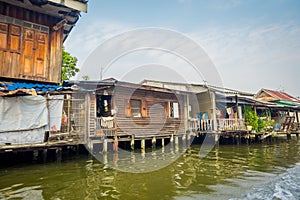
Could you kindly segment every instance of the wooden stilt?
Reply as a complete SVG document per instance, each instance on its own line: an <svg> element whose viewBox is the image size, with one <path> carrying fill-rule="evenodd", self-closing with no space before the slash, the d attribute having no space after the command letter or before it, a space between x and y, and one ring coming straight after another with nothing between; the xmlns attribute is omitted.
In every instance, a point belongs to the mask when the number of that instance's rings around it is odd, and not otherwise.
<svg viewBox="0 0 300 200"><path fill-rule="evenodd" d="M114 151L118 151L118 139L116 136L114 139L113 145L113 149Z"/></svg>
<svg viewBox="0 0 300 200"><path fill-rule="evenodd" d="M179 139L176 135L175 137L175 145L178 145L179 143Z"/></svg>
<svg viewBox="0 0 300 200"><path fill-rule="evenodd" d="M108 143L107 139L104 139L103 142L103 148L102 152L106 153L108 149Z"/></svg>
<svg viewBox="0 0 300 200"><path fill-rule="evenodd" d="M141 149L144 150L145 150L145 139L142 139L141 142Z"/></svg>
<svg viewBox="0 0 300 200"><path fill-rule="evenodd" d="M132 134L130 145L131 145L131 149L134 150L135 140L134 141L134 136Z"/></svg>
<svg viewBox="0 0 300 200"><path fill-rule="evenodd" d="M152 147L155 148L156 146L156 137L153 137L152 140Z"/></svg>
<svg viewBox="0 0 300 200"><path fill-rule="evenodd" d="M179 139L176 135L175 137L175 152L177 153L179 150Z"/></svg>
<svg viewBox="0 0 300 200"><path fill-rule="evenodd" d="M174 135L172 134L170 138L170 143L173 143L174 139Z"/></svg>
<svg viewBox="0 0 300 200"><path fill-rule="evenodd" d="M161 143L163 148L165 145L164 138L160 139L162 140Z"/></svg>
<svg viewBox="0 0 300 200"><path fill-rule="evenodd" d="M43 162L45 163L47 160L47 154L48 150L47 149L43 149Z"/></svg>
<svg viewBox="0 0 300 200"><path fill-rule="evenodd" d="M103 164L107 164L108 162L108 158L107 153L103 153Z"/></svg>
<svg viewBox="0 0 300 200"><path fill-rule="evenodd" d="M56 159L59 164L62 160L62 149L60 148L56 148Z"/></svg>

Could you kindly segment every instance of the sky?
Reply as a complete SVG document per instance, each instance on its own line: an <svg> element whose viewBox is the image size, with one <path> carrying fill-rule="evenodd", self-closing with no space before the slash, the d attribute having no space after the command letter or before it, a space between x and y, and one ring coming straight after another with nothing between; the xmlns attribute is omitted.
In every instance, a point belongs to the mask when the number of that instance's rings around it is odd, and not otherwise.
<svg viewBox="0 0 300 200"><path fill-rule="evenodd" d="M193 83L201 83L206 82L213 85L216 78L220 79L224 87L255 93L262 88L284 91L296 97L300 97L300 38L300 0L264 0L213 0L209 1L195 0L113 0L109 1L99 0L88 0L88 13L82 13L79 20L64 44L67 51L79 59L78 66L83 71L76 79L81 79L82 75L88 75L91 79L100 77L102 65L103 65L102 78L112 77L123 80L138 82L144 79L153 79L169 81L189 80ZM153 45L160 48L140 49L124 54L111 62L110 67L106 67L104 60L108 58L116 58L116 52L122 53L135 47L129 41L139 41L139 45ZM193 62L200 69L198 74L193 71ZM211 62L199 62L200 58L209 58ZM98 65L98 69L92 68L94 63ZM139 31L151 27L147 32ZM183 46L184 50L176 51ZM196 47L195 42L203 51ZM161 33L156 29L162 29ZM123 40L118 40L123 36ZM112 53L112 49L117 50Z"/></svg>

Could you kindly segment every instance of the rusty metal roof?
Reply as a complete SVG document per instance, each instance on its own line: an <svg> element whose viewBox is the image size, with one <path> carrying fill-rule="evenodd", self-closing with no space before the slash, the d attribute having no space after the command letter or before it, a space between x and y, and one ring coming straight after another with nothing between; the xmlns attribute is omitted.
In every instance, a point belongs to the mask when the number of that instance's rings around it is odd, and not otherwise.
<svg viewBox="0 0 300 200"><path fill-rule="evenodd" d="M260 99L266 101L274 101L278 100L294 102L298 102L300 101L296 98L284 92L271 90L267 89L261 89L256 96L257 96L259 100ZM269 96L259 97L259 95L264 92Z"/></svg>

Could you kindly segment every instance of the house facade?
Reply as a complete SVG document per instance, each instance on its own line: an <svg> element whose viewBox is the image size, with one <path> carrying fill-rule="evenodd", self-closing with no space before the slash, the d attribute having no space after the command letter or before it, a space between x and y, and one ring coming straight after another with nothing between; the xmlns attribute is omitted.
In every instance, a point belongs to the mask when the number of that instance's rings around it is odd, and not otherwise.
<svg viewBox="0 0 300 200"><path fill-rule="evenodd" d="M79 18L79 14L86 11L86 5L85 1L76 0L68 0L64 1L50 0L45 1L39 0L22 1L16 0L0 0L0 78L11 78L21 80L28 80L57 83L61 82L62 44Z"/></svg>
<svg viewBox="0 0 300 200"><path fill-rule="evenodd" d="M23 144L42 143L46 140L45 133L52 131L57 131L61 130L64 101L69 98L68 94L60 92L63 88L58 85L61 81L62 53L63 43L80 17L80 12L87 12L87 5L86 1L80 0L66 0L62 1L58 0L0 0L0 111L0 145Z"/></svg>

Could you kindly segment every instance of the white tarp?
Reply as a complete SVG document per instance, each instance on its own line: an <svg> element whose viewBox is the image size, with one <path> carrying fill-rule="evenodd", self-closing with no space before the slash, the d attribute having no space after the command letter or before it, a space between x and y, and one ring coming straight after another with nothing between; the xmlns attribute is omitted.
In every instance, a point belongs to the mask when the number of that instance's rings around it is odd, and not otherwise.
<svg viewBox="0 0 300 200"><path fill-rule="evenodd" d="M0 133L0 145L5 145L6 143L15 144L26 144L43 143L44 141L45 126L41 128L34 129L32 130L24 131L8 132L4 133Z"/></svg>
<svg viewBox="0 0 300 200"><path fill-rule="evenodd" d="M63 106L64 96L62 95L54 95L48 97L49 110L50 114L50 120L49 127L50 125L50 130L54 131L62 129L61 128L62 114L63 110Z"/></svg>
<svg viewBox="0 0 300 200"><path fill-rule="evenodd" d="M48 123L48 111L45 98L41 96L20 96L18 97L0 97L0 143L3 143L3 140L6 143L32 143L43 142L44 138L44 131L45 127Z"/></svg>

